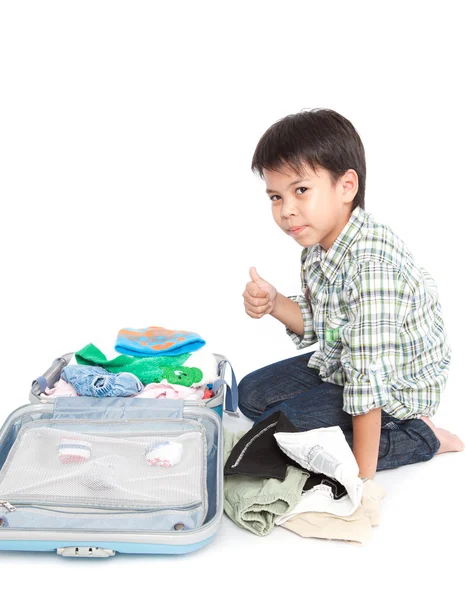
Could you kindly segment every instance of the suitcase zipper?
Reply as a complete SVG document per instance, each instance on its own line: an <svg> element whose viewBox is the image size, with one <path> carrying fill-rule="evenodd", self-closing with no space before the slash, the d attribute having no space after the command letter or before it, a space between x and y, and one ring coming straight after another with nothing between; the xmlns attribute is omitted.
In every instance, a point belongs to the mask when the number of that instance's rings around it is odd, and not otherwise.
<svg viewBox="0 0 476 600"><path fill-rule="evenodd" d="M17 509L14 506L7 501L0 501L0 506L2 506L8 510L9 512L13 512Z"/></svg>
<svg viewBox="0 0 476 600"><path fill-rule="evenodd" d="M98 513L123 514L150 513L159 512L181 512L198 508L204 504L200 502L178 507L172 506L168 506L153 508L138 508L134 510L127 509L98 507L93 505L85 506L72 506L69 508L66 506L55 508L53 504L35 504L16 502L14 507L9 501L0 501L0 506L4 506L9 512L13 512L21 508L30 508L40 510L70 514L86 514L86 515Z"/></svg>

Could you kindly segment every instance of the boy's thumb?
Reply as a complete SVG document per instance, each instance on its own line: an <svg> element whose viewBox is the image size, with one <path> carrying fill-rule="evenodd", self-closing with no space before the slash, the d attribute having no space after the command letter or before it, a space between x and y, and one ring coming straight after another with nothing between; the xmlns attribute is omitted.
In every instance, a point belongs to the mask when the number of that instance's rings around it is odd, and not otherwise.
<svg viewBox="0 0 476 600"><path fill-rule="evenodd" d="M258 285L259 285L260 282L263 281L259 276L257 272L255 267L251 267L249 271L249 274L252 281Z"/></svg>

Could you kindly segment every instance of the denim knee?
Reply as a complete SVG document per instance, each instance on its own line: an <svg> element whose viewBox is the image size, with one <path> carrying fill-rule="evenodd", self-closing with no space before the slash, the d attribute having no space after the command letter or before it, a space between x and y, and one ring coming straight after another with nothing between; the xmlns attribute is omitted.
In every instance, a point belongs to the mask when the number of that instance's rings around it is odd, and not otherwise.
<svg viewBox="0 0 476 600"><path fill-rule="evenodd" d="M253 420L260 416L262 411L256 405L257 395L256 391L259 387L259 383L257 379L254 375L254 373L250 373L243 378L238 385L238 389L239 407L242 413L247 417Z"/></svg>

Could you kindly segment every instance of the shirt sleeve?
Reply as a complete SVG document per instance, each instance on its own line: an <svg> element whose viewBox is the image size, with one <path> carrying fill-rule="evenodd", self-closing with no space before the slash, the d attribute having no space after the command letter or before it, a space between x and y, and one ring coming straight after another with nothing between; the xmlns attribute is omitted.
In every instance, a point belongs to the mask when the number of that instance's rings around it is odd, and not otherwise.
<svg viewBox="0 0 476 600"><path fill-rule="evenodd" d="M391 265L377 262L368 262L361 267L346 291L349 299L349 321L341 330L342 351L341 361L345 377L343 397L343 410L352 415L363 415L376 408L385 406L391 398L388 382L389 377L396 368L401 356L401 347L400 336L413 295L411 288L396 268Z"/></svg>
<svg viewBox="0 0 476 600"><path fill-rule="evenodd" d="M292 339L298 349L303 349L317 342L317 337L314 328L314 319L312 307L310 302L308 289L302 270L301 273L301 282L303 291L301 295L288 296L288 298L292 300L298 304L301 310L304 324L304 331L302 336L300 336L288 328L286 328L286 332Z"/></svg>

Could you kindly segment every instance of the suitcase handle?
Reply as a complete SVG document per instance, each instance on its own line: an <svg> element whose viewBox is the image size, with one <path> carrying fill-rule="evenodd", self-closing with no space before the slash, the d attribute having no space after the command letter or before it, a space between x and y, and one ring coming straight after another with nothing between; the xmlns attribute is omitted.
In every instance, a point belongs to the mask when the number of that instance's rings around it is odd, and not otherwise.
<svg viewBox="0 0 476 600"><path fill-rule="evenodd" d="M36 378L32 383L32 393L38 394L44 392L47 386L50 387L57 381L64 366L68 365L74 353L68 353L54 360L52 364L43 375Z"/></svg>
<svg viewBox="0 0 476 600"><path fill-rule="evenodd" d="M222 368L224 373L227 364L230 368L231 372L231 386L222 378L215 381L212 389L215 394L221 385L226 385L225 405L224 412L234 417L239 417L239 413L237 412L238 406L238 388L234 371L231 364L228 360L224 359L217 364L220 373Z"/></svg>

